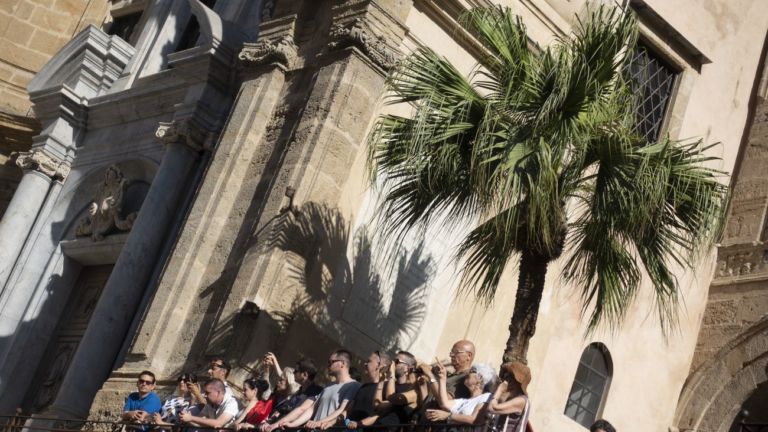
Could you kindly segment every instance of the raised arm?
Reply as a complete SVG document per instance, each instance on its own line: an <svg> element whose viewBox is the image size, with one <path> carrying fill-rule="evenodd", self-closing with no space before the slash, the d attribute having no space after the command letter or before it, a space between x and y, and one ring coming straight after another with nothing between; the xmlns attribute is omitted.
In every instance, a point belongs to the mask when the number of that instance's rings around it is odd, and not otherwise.
<svg viewBox="0 0 768 432"><path fill-rule="evenodd" d="M442 408L446 410L451 411L454 405L454 400L450 398L447 389L447 372L444 366L438 361L436 368L437 368L437 389L436 398L439 404Z"/></svg>
<svg viewBox="0 0 768 432"><path fill-rule="evenodd" d="M396 392L395 383L395 370L396 364L393 360L389 367L386 376L381 379L377 385L377 390L374 399L374 408L376 412L384 412L391 408L391 404L387 399Z"/></svg>
<svg viewBox="0 0 768 432"><path fill-rule="evenodd" d="M273 369L278 377L282 377L283 372L281 367L276 356L271 352L265 353L264 359L265 363L272 369Z"/></svg>

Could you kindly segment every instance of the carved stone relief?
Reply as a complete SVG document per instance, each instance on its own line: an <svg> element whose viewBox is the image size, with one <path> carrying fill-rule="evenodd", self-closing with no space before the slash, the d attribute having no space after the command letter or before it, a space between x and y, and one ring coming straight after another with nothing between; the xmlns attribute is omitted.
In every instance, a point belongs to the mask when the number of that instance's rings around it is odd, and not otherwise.
<svg viewBox="0 0 768 432"><path fill-rule="evenodd" d="M262 64L277 63L289 69L295 68L299 58L297 45L294 40L297 15L293 14L265 21L261 26L259 38L256 43L245 43L238 57L244 66L254 66Z"/></svg>
<svg viewBox="0 0 768 432"><path fill-rule="evenodd" d="M289 68L293 66L298 57L297 52L298 48L293 41L291 36L286 35L274 40L263 40L253 44L247 44L239 54L238 57L243 63L256 65L257 64L263 64L271 62L277 62Z"/></svg>
<svg viewBox="0 0 768 432"><path fill-rule="evenodd" d="M39 369L37 375L28 391L28 398L25 404L25 408L37 413L42 412L54 402L62 382L81 339L88 326L92 313L112 270L112 264L102 266L84 267L74 287L70 298L64 310L55 335L48 348Z"/></svg>
<svg viewBox="0 0 768 432"><path fill-rule="evenodd" d="M34 412L39 412L45 409L53 402L58 391L59 386L64 377L71 359L74 354L77 347L77 342L66 342L57 346L54 356L52 364L41 386L33 405Z"/></svg>
<svg viewBox="0 0 768 432"><path fill-rule="evenodd" d="M156 138L165 144L177 143L186 145L195 151L201 151L211 147L212 134L193 123L191 119L184 119L170 122L160 122L155 134Z"/></svg>
<svg viewBox="0 0 768 432"><path fill-rule="evenodd" d="M757 276L764 275L768 278L768 243L756 242L755 244L741 245L726 247L721 247L718 251L718 255L717 272L715 276L715 281L719 279L743 276Z"/></svg>
<svg viewBox="0 0 768 432"><path fill-rule="evenodd" d="M55 180L65 180L70 171L70 167L67 163L56 158L41 150L33 150L29 152L22 152L16 153L16 165L25 170L35 170Z"/></svg>
<svg viewBox="0 0 768 432"><path fill-rule="evenodd" d="M129 182L124 176L121 170L113 165L107 168L104 179L94 200L91 204L87 215L80 221L75 234L79 237L90 236L95 241L103 240L104 236L116 231L130 231L137 216L137 211L123 216L123 209L125 202L126 192Z"/></svg>
<svg viewBox="0 0 768 432"><path fill-rule="evenodd" d="M364 20L360 18L356 18L349 23L337 23L331 28L330 35L331 41L329 44L329 49L338 49L350 46L355 46L362 50L374 63L385 69L391 68L395 63L398 57L398 53L390 48L384 36L374 34L365 24Z"/></svg>

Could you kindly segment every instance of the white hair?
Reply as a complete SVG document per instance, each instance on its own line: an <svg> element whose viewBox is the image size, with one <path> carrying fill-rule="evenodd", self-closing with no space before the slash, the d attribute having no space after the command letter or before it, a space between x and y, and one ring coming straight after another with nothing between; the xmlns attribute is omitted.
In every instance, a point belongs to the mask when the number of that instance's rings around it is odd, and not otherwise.
<svg viewBox="0 0 768 432"><path fill-rule="evenodd" d="M494 368L490 364L486 363L473 364L470 371L476 373L482 380L484 389L490 389L494 386L497 379Z"/></svg>

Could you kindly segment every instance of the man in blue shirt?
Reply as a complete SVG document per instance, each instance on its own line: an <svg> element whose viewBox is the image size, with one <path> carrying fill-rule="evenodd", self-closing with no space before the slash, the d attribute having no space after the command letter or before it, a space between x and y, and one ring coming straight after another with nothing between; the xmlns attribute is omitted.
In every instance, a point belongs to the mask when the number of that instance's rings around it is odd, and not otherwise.
<svg viewBox="0 0 768 432"><path fill-rule="evenodd" d="M127 422L142 423L150 423L153 413L159 413L162 407L162 403L159 397L154 391L156 378L154 374L149 371L144 371L139 374L137 385L138 391L130 394L126 400L123 411L122 420Z"/></svg>

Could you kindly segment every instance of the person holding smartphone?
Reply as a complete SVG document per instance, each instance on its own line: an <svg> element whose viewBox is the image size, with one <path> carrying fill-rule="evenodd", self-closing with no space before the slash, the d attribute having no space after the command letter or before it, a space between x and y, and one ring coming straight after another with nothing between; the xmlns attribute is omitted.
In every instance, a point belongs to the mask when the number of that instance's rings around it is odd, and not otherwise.
<svg viewBox="0 0 768 432"><path fill-rule="evenodd" d="M178 391L177 395L171 395L164 403L159 413L154 413L152 416L153 423L157 425L177 425L181 424L180 415L184 410L189 410L194 414L198 413L201 406L205 405L205 400L200 393L196 375L192 373L184 373L177 378L178 386ZM197 395L192 389L197 388Z"/></svg>
<svg viewBox="0 0 768 432"><path fill-rule="evenodd" d="M391 361L387 353L378 351L374 351L365 362L365 371L369 382L363 384L357 392L352 403L352 409L346 414L345 425L350 429L357 429L358 427L371 426L377 421L378 415L375 410L376 401L382 399L384 394L383 384L388 378Z"/></svg>

